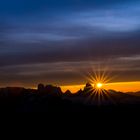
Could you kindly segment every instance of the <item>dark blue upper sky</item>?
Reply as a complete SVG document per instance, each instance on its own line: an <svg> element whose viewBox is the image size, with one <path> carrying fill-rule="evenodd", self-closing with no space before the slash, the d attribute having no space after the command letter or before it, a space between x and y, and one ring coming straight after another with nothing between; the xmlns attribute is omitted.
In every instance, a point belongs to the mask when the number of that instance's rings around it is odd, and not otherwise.
<svg viewBox="0 0 140 140"><path fill-rule="evenodd" d="M90 9L101 8L109 7L110 6L117 5L119 6L123 4L127 6L127 4L136 4L140 2L137 0L100 0L63 0L11 0L2 0L4 1L0 1L0 9L1 15L8 15L21 16L31 14L37 14L39 13L50 12L46 14L50 14L53 13L58 14L55 12L59 12L61 11L65 12L69 11L78 10L82 10L86 9L86 10ZM64 14L66 13L62 13Z"/></svg>
<svg viewBox="0 0 140 140"><path fill-rule="evenodd" d="M122 76L116 80L123 81L139 80L140 64L139 65L140 57L140 2L136 0L68 0L4 0L0 2L0 76L0 85L7 83L17 83L25 85L32 85L36 82L51 82L60 84L81 83L82 78L76 74L79 70L88 71L90 68L89 62L95 70L97 67L97 63L103 64L107 63L107 65L114 74L118 73ZM123 74L124 70L126 75Z"/></svg>

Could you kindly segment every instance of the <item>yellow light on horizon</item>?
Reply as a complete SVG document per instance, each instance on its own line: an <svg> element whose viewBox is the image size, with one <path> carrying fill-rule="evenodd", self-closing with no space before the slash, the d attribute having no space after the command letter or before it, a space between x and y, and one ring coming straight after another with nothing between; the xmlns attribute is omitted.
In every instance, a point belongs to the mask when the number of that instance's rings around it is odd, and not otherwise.
<svg viewBox="0 0 140 140"><path fill-rule="evenodd" d="M140 81L136 81L132 82L119 82L109 83L105 84L107 83L103 83L103 87L107 90L111 89L114 90L124 92L136 92L140 91ZM71 92L75 93L79 90L81 89L83 90L85 85L84 84L82 85L73 85L61 86L63 92L64 92L69 89ZM94 83L93 86L95 86Z"/></svg>
<svg viewBox="0 0 140 140"><path fill-rule="evenodd" d="M101 83L97 83L96 86L96 88L101 89L103 86L103 84Z"/></svg>

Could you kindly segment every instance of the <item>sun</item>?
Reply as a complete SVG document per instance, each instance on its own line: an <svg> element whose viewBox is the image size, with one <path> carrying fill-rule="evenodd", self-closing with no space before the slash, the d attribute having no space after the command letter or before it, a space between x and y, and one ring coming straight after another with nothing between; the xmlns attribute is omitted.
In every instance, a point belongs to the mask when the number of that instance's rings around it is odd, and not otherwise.
<svg viewBox="0 0 140 140"><path fill-rule="evenodd" d="M89 88L87 91L87 94L89 91L90 95L88 93L89 97L85 100L89 101L88 100L92 101L91 100L93 101L93 105L96 101L98 104L99 105L103 104L102 103L104 104L107 99L114 104L115 104L114 101L110 95L108 90L105 89L105 88L108 83L109 82L113 79L114 79L114 75L113 77L110 75L110 71L107 71L107 69L103 70L102 71L99 67L99 71L97 68L97 70L93 70L90 72L88 72L86 77L89 82L90 84L91 82L92 88L90 85Z"/></svg>
<svg viewBox="0 0 140 140"><path fill-rule="evenodd" d="M108 71L94 71L91 73L89 72L86 78L87 78L89 82L93 85L94 89L98 91L104 90L106 89L104 89L108 82L109 82L113 79L112 75L111 77Z"/></svg>
<svg viewBox="0 0 140 140"><path fill-rule="evenodd" d="M99 82L100 83L96 83L95 86L97 89L102 89L103 85L103 83Z"/></svg>

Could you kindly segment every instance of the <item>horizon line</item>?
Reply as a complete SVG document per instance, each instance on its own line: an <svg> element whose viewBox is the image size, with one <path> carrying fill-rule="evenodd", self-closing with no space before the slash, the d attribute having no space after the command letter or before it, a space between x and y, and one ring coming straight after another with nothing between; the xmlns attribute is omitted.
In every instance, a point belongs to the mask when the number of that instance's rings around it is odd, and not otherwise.
<svg viewBox="0 0 140 140"><path fill-rule="evenodd" d="M140 91L140 81L132 81L130 82L117 82L105 83L104 85L104 89L109 90L113 90L123 92L136 92ZM81 89L83 89L85 87L86 83L84 84L75 84L75 85L73 84L65 85L49 84L47 85L52 85L62 88L60 89L64 92L68 90L69 90L74 93ZM29 89L37 89L37 87L38 83L36 86L23 86L25 85L19 86L0 86L0 88L13 87L19 87ZM91 83L93 86L95 85ZM42 84L44 84L43 82Z"/></svg>

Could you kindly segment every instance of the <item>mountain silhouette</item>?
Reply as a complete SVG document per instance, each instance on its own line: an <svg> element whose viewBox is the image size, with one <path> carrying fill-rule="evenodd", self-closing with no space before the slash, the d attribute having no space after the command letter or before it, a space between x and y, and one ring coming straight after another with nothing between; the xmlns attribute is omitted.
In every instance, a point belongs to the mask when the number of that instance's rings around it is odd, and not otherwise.
<svg viewBox="0 0 140 140"><path fill-rule="evenodd" d="M140 96L140 92L132 93L127 93L117 92L113 90L95 89L97 88L93 87L90 83L87 83L82 91L82 89L81 89L74 94L72 94L70 90L67 90L64 94L61 89L61 88L56 86L50 85L39 84L37 90L33 89L28 89L17 87L12 87L0 88L0 112L47 112L54 111L58 112L79 111L93 111L98 108L99 105L102 108L107 108L105 109L117 107L120 109L125 108L140 108Z"/></svg>

